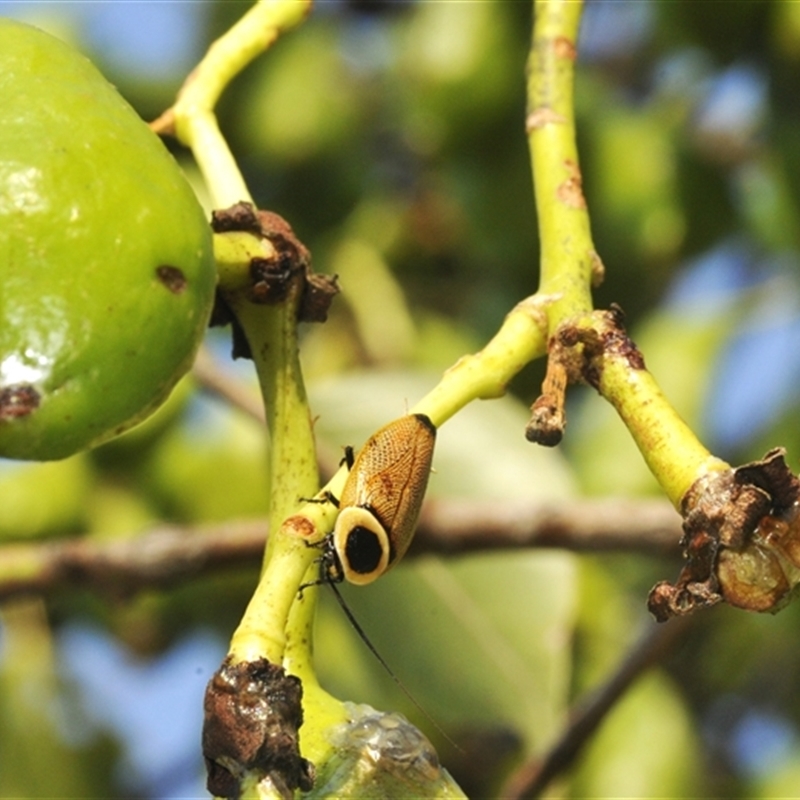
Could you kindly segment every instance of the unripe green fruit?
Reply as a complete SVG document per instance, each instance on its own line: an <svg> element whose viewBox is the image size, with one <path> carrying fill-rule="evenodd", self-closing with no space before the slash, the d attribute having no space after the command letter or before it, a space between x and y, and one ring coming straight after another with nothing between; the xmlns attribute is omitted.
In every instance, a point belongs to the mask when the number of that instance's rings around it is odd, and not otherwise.
<svg viewBox="0 0 800 800"><path fill-rule="evenodd" d="M213 300L215 278L210 227L186 179L160 140L86 58L49 34L16 22L0 19L0 456L27 459L58 459L111 438L149 415L164 399L190 365L206 325Z"/></svg>

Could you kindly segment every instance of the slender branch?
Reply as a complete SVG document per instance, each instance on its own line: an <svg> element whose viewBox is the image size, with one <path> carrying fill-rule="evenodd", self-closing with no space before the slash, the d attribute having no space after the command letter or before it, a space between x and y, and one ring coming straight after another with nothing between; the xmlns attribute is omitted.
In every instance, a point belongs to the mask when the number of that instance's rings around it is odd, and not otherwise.
<svg viewBox="0 0 800 800"><path fill-rule="evenodd" d="M114 540L80 537L45 542L8 544L0 547L0 601L24 594L47 594L78 588L113 596L128 596L148 588L166 588L203 574L231 568L256 567L263 552L268 525L265 518L198 526L160 525L134 537ZM681 530L678 516L667 502L622 500L590 501L548 506L526 502L479 502L459 500L434 500L425 504L411 554L434 553L446 554L529 547L566 549L576 551L636 551L660 557L677 555Z"/></svg>
<svg viewBox="0 0 800 800"><path fill-rule="evenodd" d="M224 370L205 348L201 348L192 369L192 373L200 388L212 395L217 397L263 425L267 421L263 403L257 390Z"/></svg>
<svg viewBox="0 0 800 800"><path fill-rule="evenodd" d="M688 491L697 481L710 475L728 472L731 466L709 452L663 394L653 376L646 368L644 359L623 329L618 314L612 311L594 313L590 331L577 334L584 342L589 355L585 369L600 393L613 405L628 429L653 474L675 507L681 509ZM603 343L593 353L595 341Z"/></svg>
<svg viewBox="0 0 800 800"><path fill-rule="evenodd" d="M24 594L49 594L61 590L80 588L106 595L125 597L147 588L171 586L200 573L248 564L256 566L263 550L267 529L266 520L253 520L194 527L161 525L134 537L113 540L83 537L36 543L13 543L0 547L0 601Z"/></svg>
<svg viewBox="0 0 800 800"><path fill-rule="evenodd" d="M290 516L297 508L299 498L310 498L318 491L318 476L311 418L299 359L297 331L299 305L304 291L308 253L283 220L279 223L273 214L259 217L265 239L272 237L284 247L283 259L270 262L273 266L286 269L285 262L293 267L270 303L259 303L248 289L242 290L235 280L221 281L220 292L239 323L250 347L265 405L267 426L270 433L270 530L274 532L267 544L261 579L231 640L230 653L235 660L243 662L266 658L273 663L281 663L286 641L286 623L299 586L315 557L300 537L313 535L315 526L308 517ZM280 234L268 227L281 224ZM310 615L313 604L307 602L304 607Z"/></svg>
<svg viewBox="0 0 800 800"><path fill-rule="evenodd" d="M499 330L480 352L463 356L445 372L437 385L411 409L411 413L426 413L438 427L466 405L476 399L490 399L503 396L511 379L529 362L544 355L546 351L546 318L545 309L551 298L540 296L532 296L522 301L508 314Z"/></svg>
<svg viewBox="0 0 800 800"><path fill-rule="evenodd" d="M648 669L664 660L683 636L689 626L688 617L673 620L667 625L652 624L632 648L617 669L605 683L573 710L570 721L559 739L542 759L536 759L525 764L509 779L502 793L503 797L516 800L539 797L548 784L558 775L562 773L573 763L607 715L633 683Z"/></svg>
<svg viewBox="0 0 800 800"><path fill-rule="evenodd" d="M192 370L192 374L200 389L243 413L260 424L265 424L266 416L262 399L257 389L252 385L223 367L218 362L205 348L201 348ZM324 481L328 481L338 470L342 455L341 450L317 441L317 456L319 471Z"/></svg>
<svg viewBox="0 0 800 800"><path fill-rule="evenodd" d="M614 406L671 502L679 510L690 486L710 473L725 472L730 466L711 455L664 397L652 375L646 369L644 359L625 333L620 310L593 311L590 289L602 270L593 245L576 144L573 101L575 46L582 9L580 0L535 0L533 37L528 64L528 104L526 124L532 165L540 236L542 245L540 293L554 298L547 308L549 343L548 377L541 396L534 404L526 436L533 441L550 444L558 443L565 423L564 396L568 382L588 381Z"/></svg>
<svg viewBox="0 0 800 800"><path fill-rule="evenodd" d="M528 65L527 110L526 127L531 158L541 249L541 275L539 292L555 298L548 310L551 333L562 320L592 310L590 289L598 260L591 237L589 216L582 190L582 182L577 150L573 96L576 43L583 2L572 0L537 0L534 4L534 30Z"/></svg>
<svg viewBox="0 0 800 800"><path fill-rule="evenodd" d="M174 134L185 145L191 148L206 182L214 207L223 208L238 202L250 200L249 192L236 162L220 130L213 110L220 96L226 87L244 67L270 46L281 33L301 22L310 10L311 0L261 0L248 10L237 23L211 45L205 56L189 76L180 91L175 104L151 124L152 129L161 134Z"/></svg>
<svg viewBox="0 0 800 800"><path fill-rule="evenodd" d="M430 500L424 505L411 553L432 552L445 553L530 547L566 549L576 551L637 551L660 556L677 555L681 531L681 519L666 501L617 499L573 501L561 504L545 504L526 501L475 501L460 500Z"/></svg>

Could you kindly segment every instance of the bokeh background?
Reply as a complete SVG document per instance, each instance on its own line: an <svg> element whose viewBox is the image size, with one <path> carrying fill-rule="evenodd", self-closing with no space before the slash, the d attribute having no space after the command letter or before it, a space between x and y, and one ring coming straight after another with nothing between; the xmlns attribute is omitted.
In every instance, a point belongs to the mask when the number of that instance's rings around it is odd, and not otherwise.
<svg viewBox="0 0 800 800"><path fill-rule="evenodd" d="M326 325L304 331L302 354L322 451L337 454L401 412L434 385L442 370L489 339L513 304L536 290L538 247L524 124L524 72L532 14L527 2L326 2L231 85L219 107L221 124L258 203L285 216L312 252L316 271L338 273L343 290ZM582 167L596 245L608 270L596 304L620 303L635 339L669 398L715 454L739 464L782 444L794 470L800 461L800 214L800 3L759 0L730 3L619 1L587 3L580 41L576 97ZM545 749L562 728L570 704L603 681L648 626L645 597L654 581L676 576L679 563L632 554L588 555L543 551L411 559L370 588L345 591L355 613L395 672L470 758L454 753L381 671L328 597L320 610L316 647L322 682L339 697L405 712L439 744L442 758L472 796L493 797L515 763ZM205 797L199 743L204 685L218 665L256 579L258 564L247 570L212 571L168 590L105 597L79 590L7 603L0 610L0 797ZM800 610L792 605L774 618L719 608L706 612L671 654L624 697L553 797L766 797L800 795ZM154 419L116 442L57 464L0 463L0 548L63 536L130 537L162 520L186 524L262 517L266 511L265 441L256 423L197 390L188 378ZM540 363L519 374L505 399L468 408L440 431L432 496L577 502L581 496L656 497L659 491L618 419L593 392L572 391L567 438L557 452L537 449L523 441L526 412L544 373ZM134 2L0 2L0 12L38 25L84 50L147 120L161 113L205 48L250 6L236 1ZM252 382L251 364L229 361L229 335L215 330L207 344L233 379ZM185 152L175 149L202 197L202 186Z"/></svg>

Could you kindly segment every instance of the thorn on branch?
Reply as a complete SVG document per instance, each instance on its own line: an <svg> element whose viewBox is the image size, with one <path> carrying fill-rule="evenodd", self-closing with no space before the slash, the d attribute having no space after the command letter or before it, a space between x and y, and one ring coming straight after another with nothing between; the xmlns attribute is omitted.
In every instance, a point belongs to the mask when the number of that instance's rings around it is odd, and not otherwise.
<svg viewBox="0 0 800 800"><path fill-rule="evenodd" d="M542 393L531 406L531 418L526 428L525 435L529 441L549 447L557 446L562 438L566 424L565 397L568 380L567 369L558 354L559 348L552 347L548 359L547 370L542 389Z"/></svg>
<svg viewBox="0 0 800 800"><path fill-rule="evenodd" d="M170 107L148 125L154 133L164 136L175 136L175 116L174 107Z"/></svg>
<svg viewBox="0 0 800 800"><path fill-rule="evenodd" d="M532 416L526 428L525 436L528 440L546 446L555 446L560 443L566 426L565 395L568 384L584 381L596 387L599 383L598 359L610 354L624 354L626 359L636 368L643 368L644 362L635 346L625 333L623 324L624 316L619 306L614 306L607 312L594 312L588 319L577 322L568 321L560 326L550 340L546 375L542 387L542 393L531 407Z"/></svg>

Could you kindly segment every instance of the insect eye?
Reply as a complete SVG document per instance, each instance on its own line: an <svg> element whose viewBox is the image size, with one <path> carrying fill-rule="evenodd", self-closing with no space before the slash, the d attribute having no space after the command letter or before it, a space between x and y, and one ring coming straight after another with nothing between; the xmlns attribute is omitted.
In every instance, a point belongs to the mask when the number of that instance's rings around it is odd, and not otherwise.
<svg viewBox="0 0 800 800"><path fill-rule="evenodd" d="M345 555L349 569L358 574L367 575L375 571L379 566L384 554L384 547L376 533L368 528L359 525L354 527L348 532L345 547Z"/></svg>

